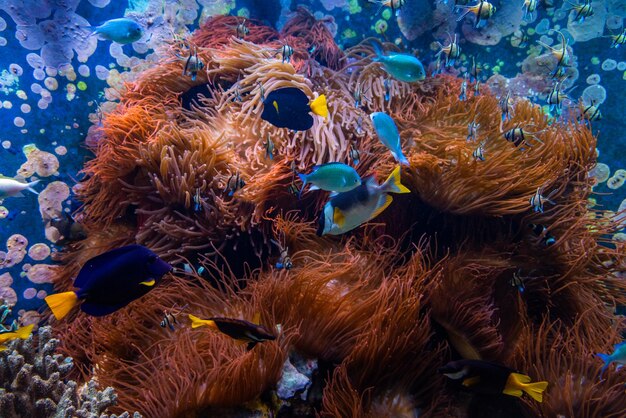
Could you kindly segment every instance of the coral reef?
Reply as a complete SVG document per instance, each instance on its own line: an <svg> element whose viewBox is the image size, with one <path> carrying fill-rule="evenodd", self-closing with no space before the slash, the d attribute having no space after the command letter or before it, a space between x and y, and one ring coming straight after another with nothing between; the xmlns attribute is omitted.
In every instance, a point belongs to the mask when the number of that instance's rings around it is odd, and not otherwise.
<svg viewBox="0 0 626 418"><path fill-rule="evenodd" d="M623 372L607 371L607 381L596 380L601 364L592 354L605 351L618 341L625 323L613 313L616 305L626 303L626 285L617 277L624 268L624 246L611 240L617 221L587 204L595 180L588 173L596 166L596 139L585 123L551 119L524 98L514 101L512 118L503 123L497 98L490 90L459 103L460 80L443 74L420 83L387 82L368 40L342 53L328 28L303 8L279 32L250 21L248 34L238 40L235 29L243 20L232 17L212 18L189 39L171 41L166 58L120 90L120 105L104 115L93 150L96 156L84 168L85 179L74 187L84 206L75 216L86 227L87 239L67 245L54 279L57 290L71 289L72 279L87 259L112 248L135 242L147 246L171 263L190 263L192 272L170 274L159 287L124 309L101 319L73 313L68 321L52 324L61 337L63 352L75 359L75 379L96 380L117 390L120 410L137 410L148 417L205 416L236 407L252 410L281 410L275 395L287 360L294 351L323 365L322 388L306 392L313 409L305 414L331 417L406 416L458 417L472 415L481 398L470 401L447 386L437 369L452 359L467 358L497 361L549 383L544 403L512 398L491 416L570 415L580 406L607 416L626 407L626 398L617 396ZM354 146L363 154L356 169L363 175L386 176L396 164L374 133L367 116L371 111L387 111L397 123L410 167L402 168L402 181L412 192L398 197L375 221L340 238L317 237L314 223L326 195L309 191L299 201L288 191L296 170L331 161L347 162ZM297 86L309 97L326 94L330 115L327 121L317 117L310 131L291 133L262 121L263 95L285 86ZM276 330L278 338L247 350L222 334L189 327L184 319L173 331L158 326L164 313L177 307L200 317L223 316L250 320L258 313L262 325ZM183 43L195 46L205 66L194 81L182 74ZM289 271L273 268L279 253L271 238L289 247L293 265ZM479 143L466 140L467 125L476 121L486 160L472 156ZM555 202L536 212L529 201L539 188ZM226 193L230 177L239 173L246 185L231 196ZM283 62L276 52L285 41L295 49L292 63ZM352 92L359 86L369 93L361 108L355 108ZM269 136L275 145L274 160L267 159L263 144ZM522 129L526 138L511 142L503 134Z"/></svg>
<svg viewBox="0 0 626 418"><path fill-rule="evenodd" d="M73 366L72 359L57 353L58 339L52 338L52 329L48 326L39 328L37 336L32 336L25 341L17 341L9 344L9 349L0 352L0 409L4 418L30 417L34 418L55 417L104 418L126 418L132 416L127 412L117 415L107 413L107 409L117 403L117 397L114 388L108 387L103 391L99 391L97 381L92 379L80 388L74 380L63 380ZM134 413L133 418L141 418L140 414Z"/></svg>

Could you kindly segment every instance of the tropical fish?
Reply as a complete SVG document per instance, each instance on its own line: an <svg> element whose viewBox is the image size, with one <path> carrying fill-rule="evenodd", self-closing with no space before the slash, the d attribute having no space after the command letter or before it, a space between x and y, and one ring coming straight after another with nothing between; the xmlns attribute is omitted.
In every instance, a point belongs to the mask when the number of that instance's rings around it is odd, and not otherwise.
<svg viewBox="0 0 626 418"><path fill-rule="evenodd" d="M164 312L164 316L161 322L160 323L160 327L164 328L168 328L172 331L176 330L175 329L175 325L179 324L178 323L178 319L177 321L176 315L166 310Z"/></svg>
<svg viewBox="0 0 626 418"><path fill-rule="evenodd" d="M355 90L353 93L353 97L355 100L355 106L356 108L360 108L362 104L363 100L367 100L367 99L364 95L367 90L363 89L359 83L357 83Z"/></svg>
<svg viewBox="0 0 626 418"><path fill-rule="evenodd" d="M349 157L352 162L355 166L359 164L360 158L360 153L358 149L356 148L354 144L351 144L349 153Z"/></svg>
<svg viewBox="0 0 626 418"><path fill-rule="evenodd" d="M233 196L235 192L241 189L245 186L245 182L240 176L239 172L236 172L236 174L232 174L229 178L226 186L224 192L228 194L228 196Z"/></svg>
<svg viewBox="0 0 626 418"><path fill-rule="evenodd" d="M198 72L204 68L204 64L197 54L197 47L193 51L191 50L188 58L186 59L185 64L183 71L183 76L190 75L192 82L196 80Z"/></svg>
<svg viewBox="0 0 626 418"><path fill-rule="evenodd" d="M591 4L591 0L585 0L580 4L575 4L570 2L566 0L566 2L574 7L570 10L575 10L576 14L573 21L579 21L580 23L584 22L585 18L590 17L594 14L594 10Z"/></svg>
<svg viewBox="0 0 626 418"><path fill-rule="evenodd" d="M141 25L135 21L127 18L118 18L109 20L99 26L92 28L93 32L92 33L104 39L112 41L121 44L126 44L134 42L140 39L143 35L143 29Z"/></svg>
<svg viewBox="0 0 626 418"><path fill-rule="evenodd" d="M561 82L556 82L546 99L548 105L550 105L550 112L555 111L557 115L561 114L562 101L569 97L565 94L560 91Z"/></svg>
<svg viewBox="0 0 626 418"><path fill-rule="evenodd" d="M311 101L302 90L294 87L287 87L275 90L269 93L264 101L264 107L261 118L280 128L288 128L295 131L302 131L310 129L313 125L313 117L308 113L311 112L325 118L329 115L325 95L321 95L315 99Z"/></svg>
<svg viewBox="0 0 626 418"><path fill-rule="evenodd" d="M317 235L339 235L347 232L375 218L387 208L394 199L388 193L410 193L408 189L400 183L400 166L397 166L383 184L379 185L373 177L368 177L365 182L355 189L332 196L325 205L318 219Z"/></svg>
<svg viewBox="0 0 626 418"><path fill-rule="evenodd" d="M480 124L476 123L475 120L468 124L468 135L467 133L466 141L472 141L472 142L477 140L477 131L480 126Z"/></svg>
<svg viewBox="0 0 626 418"><path fill-rule="evenodd" d="M196 188L196 191L193 198L194 206L194 212L198 212L202 211L202 199L200 193L200 188Z"/></svg>
<svg viewBox="0 0 626 418"><path fill-rule="evenodd" d="M280 253L279 260L276 262L275 267L280 270L281 269L289 270L293 267L293 263L290 256L289 257L288 247L284 247L278 242L272 239L269 240L279 248Z"/></svg>
<svg viewBox="0 0 626 418"><path fill-rule="evenodd" d="M534 136L540 132L536 132L532 133L525 130L517 124L517 126L503 133L504 138L508 141L512 143L517 147L519 147L524 144L530 146L531 144L527 140L531 138L541 143L543 143L540 139Z"/></svg>
<svg viewBox="0 0 626 418"><path fill-rule="evenodd" d="M524 293L525 287L524 282L525 278L521 276L521 273L519 269L517 272L513 273L512 277L509 281L510 285L517 288L520 293Z"/></svg>
<svg viewBox="0 0 626 418"><path fill-rule="evenodd" d="M538 0L524 0L523 7L524 12L523 19L526 20L532 20L534 17L538 4Z"/></svg>
<svg viewBox="0 0 626 418"><path fill-rule="evenodd" d="M485 161L484 152L484 142L481 142L478 146L473 152L472 155L476 162L477 161Z"/></svg>
<svg viewBox="0 0 626 418"><path fill-rule="evenodd" d="M511 45L517 48L524 48L528 46L528 44L529 38L527 33L520 29L521 30L516 30L511 36Z"/></svg>
<svg viewBox="0 0 626 418"><path fill-rule="evenodd" d="M475 56L472 56L472 65L470 71L470 81L472 78L476 81L478 81L478 77L479 73L483 71L481 67L476 63Z"/></svg>
<svg viewBox="0 0 626 418"><path fill-rule="evenodd" d="M293 48L289 45L288 44L284 44L281 48L277 50L276 55L281 54L282 58L282 63L284 64L285 62L290 63L291 57L293 56L294 52Z"/></svg>
<svg viewBox="0 0 626 418"><path fill-rule="evenodd" d="M461 21L466 16L471 13L475 15L476 20L475 24L475 28L478 28L484 25L489 18L493 16L496 11L496 7L487 0L479 0L478 4L470 6L458 6L455 8L465 11L457 19L457 21Z"/></svg>
<svg viewBox="0 0 626 418"><path fill-rule="evenodd" d="M385 102L389 102L390 100L391 91L390 86L391 81L387 78L383 81L383 82L385 90L384 98Z"/></svg>
<svg viewBox="0 0 626 418"><path fill-rule="evenodd" d="M264 144L264 145L266 152L266 157L270 159L271 160L273 160L273 156L275 148L274 144L269 133L268 132L267 140Z"/></svg>
<svg viewBox="0 0 626 418"><path fill-rule="evenodd" d="M241 23L236 26L236 32L237 38L242 39L250 33L249 29L246 25L246 19L244 19Z"/></svg>
<svg viewBox="0 0 626 418"><path fill-rule="evenodd" d="M626 28L623 28L621 33L617 35L610 35L611 39L612 37L612 42L610 48L619 48L619 46L624 44L625 42L626 44Z"/></svg>
<svg viewBox="0 0 626 418"><path fill-rule="evenodd" d="M528 226L535 236L539 237L541 244L547 247L551 246L556 243L556 239L544 225L531 223Z"/></svg>
<svg viewBox="0 0 626 418"><path fill-rule="evenodd" d="M534 212L543 213L544 209L544 202L548 202L555 206L555 202L554 202L548 198L544 197L541 193L543 192L541 186L531 198L530 196L529 202ZM549 195L551 196L554 192Z"/></svg>
<svg viewBox="0 0 626 418"><path fill-rule="evenodd" d="M507 91L507 94L499 100L499 106L501 110L502 114L502 122L506 121L506 120L511 118L511 106L510 91Z"/></svg>
<svg viewBox="0 0 626 418"><path fill-rule="evenodd" d="M79 241L86 238L87 236L85 229L82 224L76 221L73 216L65 212L62 212L61 216L50 220L48 226L55 228L58 231L59 237L55 243L58 245L64 245L70 242Z"/></svg>
<svg viewBox="0 0 626 418"><path fill-rule="evenodd" d="M93 316L103 316L118 310L146 294L160 282L165 274L171 271L173 267L159 258L156 254L147 248L139 245L128 245L101 254L89 260L84 264L74 282L74 286L77 290L47 296L45 300L57 320L64 318L81 299L80 309L87 314Z"/></svg>
<svg viewBox="0 0 626 418"><path fill-rule="evenodd" d="M480 80L476 79L473 90L474 94L475 97L480 95L480 84L481 86Z"/></svg>
<svg viewBox="0 0 626 418"><path fill-rule="evenodd" d="M18 179L7 177L0 175L0 199L3 199L7 197L23 197L22 191L27 190L35 194L40 194L32 187L38 184L41 180L37 180L30 182L22 182L20 177L18 181Z"/></svg>
<svg viewBox="0 0 626 418"><path fill-rule="evenodd" d="M426 73L423 64L415 57L413 55L400 53L390 53L386 55L384 53L376 43L373 43L374 50L376 54L375 62L380 62L387 73L399 81L408 82L414 82L424 80L426 76Z"/></svg>
<svg viewBox="0 0 626 418"><path fill-rule="evenodd" d="M465 101L467 98L467 94L468 76L466 72L464 75L464 76L460 89L459 101Z"/></svg>
<svg viewBox="0 0 626 418"><path fill-rule="evenodd" d="M600 120L602 119L602 115L600 111L598 106L595 105L596 101L592 100L590 104L582 109L581 114L578 119L584 119L590 122Z"/></svg>
<svg viewBox="0 0 626 418"><path fill-rule="evenodd" d="M18 328L16 331L10 332L0 333L0 351L4 351L8 348L3 344L15 339L21 339L25 340L31 335L34 325L33 324Z"/></svg>
<svg viewBox="0 0 626 418"><path fill-rule="evenodd" d="M447 35L450 37L448 45L444 46L441 43L437 42L440 48L438 52L435 56L438 58L443 55L445 58L445 67L448 67L454 64L455 60L461 56L461 49L457 41L457 35L455 32L453 40L449 34Z"/></svg>
<svg viewBox="0 0 626 418"><path fill-rule="evenodd" d="M478 360L464 360L451 361L439 369L440 373L460 384L463 388L478 394L493 395L505 394L510 396L521 397L524 392L540 403L543 401L543 394L549 383L545 381L531 383L531 378L526 375L518 373L514 370L502 365L493 362Z"/></svg>
<svg viewBox="0 0 626 418"><path fill-rule="evenodd" d="M402 152L400 137L397 127L393 119L388 114L381 112L373 112L370 116L379 139L391 152L394 158L401 164L411 165Z"/></svg>
<svg viewBox="0 0 626 418"><path fill-rule="evenodd" d="M405 5L406 1L407 0L369 0L370 3L376 3L380 5L380 6L376 14L378 14L382 8L387 7L391 8L393 14L395 15L396 11L397 11Z"/></svg>
<svg viewBox="0 0 626 418"><path fill-rule="evenodd" d="M567 42L562 32L556 31L559 35L561 39L561 44L559 48L552 47L539 40L536 42L538 43L548 50L550 54L557 59L557 63L555 68L552 74L553 77L559 77L562 70L566 67L570 66L571 61L571 57L567 49Z"/></svg>
<svg viewBox="0 0 626 418"><path fill-rule="evenodd" d="M258 318L250 322L239 319L218 317L214 317L207 319L202 319L190 314L189 316L192 328L197 328L202 326L206 326L215 331L218 331L234 339L248 344L246 349L251 350L258 343L266 341L275 340L276 336L268 329L258 323Z"/></svg>
<svg viewBox="0 0 626 418"><path fill-rule="evenodd" d="M608 354L598 353L597 355L604 363L599 376L601 378L604 372L612 362L618 363L616 369L619 369L625 365L626 365L626 341L615 345L614 350L612 354Z"/></svg>
<svg viewBox="0 0 626 418"><path fill-rule="evenodd" d="M345 192L353 189L361 185L361 178L353 167L337 162L333 162L314 166L310 174L297 173L303 183L301 191L305 188L306 184L312 184L309 190L320 190L339 192Z"/></svg>

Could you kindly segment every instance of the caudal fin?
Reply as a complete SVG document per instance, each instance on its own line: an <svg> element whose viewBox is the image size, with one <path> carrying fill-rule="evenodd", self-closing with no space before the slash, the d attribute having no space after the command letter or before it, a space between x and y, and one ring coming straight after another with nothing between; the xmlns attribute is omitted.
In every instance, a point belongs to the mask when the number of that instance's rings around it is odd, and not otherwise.
<svg viewBox="0 0 626 418"><path fill-rule="evenodd" d="M15 332L16 333L16 337L22 339L26 339L31 335L34 325L32 324L30 325L18 328Z"/></svg>
<svg viewBox="0 0 626 418"><path fill-rule="evenodd" d="M193 329L203 326L207 326L211 327L212 326L214 322L211 320L204 320L195 316L191 314L187 315L191 321L191 325Z"/></svg>
<svg viewBox="0 0 626 418"><path fill-rule="evenodd" d="M34 188L33 190L33 186L37 185L40 181L41 180L36 180L29 183L28 184L28 188L26 189L33 193L37 195L40 193L35 190Z"/></svg>
<svg viewBox="0 0 626 418"><path fill-rule="evenodd" d="M50 295L45 298L46 303L47 303L56 319L60 320L64 318L78 302L78 295L73 291L69 291L71 292L66 292Z"/></svg>
<svg viewBox="0 0 626 418"><path fill-rule="evenodd" d="M400 194L405 193L410 193L410 190L401 184L401 169L398 165L392 172L389 176L385 182L381 187L384 192L389 193L396 193Z"/></svg>
<svg viewBox="0 0 626 418"><path fill-rule="evenodd" d="M325 118L328 116L328 109L327 105L326 96L322 94L311 102L310 106L311 110L314 114L316 114Z"/></svg>
<svg viewBox="0 0 626 418"><path fill-rule="evenodd" d="M548 385L548 381L539 381L541 382L530 383L525 385L523 389L528 395L538 402L543 402L543 393Z"/></svg>

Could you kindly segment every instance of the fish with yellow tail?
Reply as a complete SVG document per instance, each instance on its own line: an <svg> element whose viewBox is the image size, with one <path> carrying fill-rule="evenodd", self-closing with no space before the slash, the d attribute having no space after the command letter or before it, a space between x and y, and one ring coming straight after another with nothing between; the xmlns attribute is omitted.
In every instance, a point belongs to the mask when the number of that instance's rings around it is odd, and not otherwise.
<svg viewBox="0 0 626 418"><path fill-rule="evenodd" d="M261 118L275 126L281 128L286 128L296 131L304 131L309 129L313 126L314 120L309 111L324 118L328 118L328 110L326 98L323 94L312 100L310 100L302 90L294 87L285 87L273 91L268 94L263 102L264 106Z"/></svg>
<svg viewBox="0 0 626 418"><path fill-rule="evenodd" d="M529 376L519 373L514 370L502 365L493 362L478 360L464 360L451 361L439 369L439 372L458 384L460 388L474 393L488 395L504 395L520 397L525 393L538 402L543 402L543 393L548 385L548 381L533 382Z"/></svg>
<svg viewBox="0 0 626 418"><path fill-rule="evenodd" d="M259 323L258 315L256 315L252 322L240 319L219 317L214 317L207 319L202 319L193 315L189 314L189 318L191 321L191 327L195 329L204 326L206 326L214 331L220 332L242 343L247 343L247 350L251 350L259 343L266 341L276 340L276 336L268 329Z"/></svg>
<svg viewBox="0 0 626 418"><path fill-rule="evenodd" d="M480 0L476 5L468 6L457 6L457 8L464 11L457 19L457 21L463 20L467 15L471 13L475 16L475 28L479 28L486 25L486 21L493 16L496 11L496 8L493 4L486 0Z"/></svg>
<svg viewBox="0 0 626 418"><path fill-rule="evenodd" d="M34 325L32 324L27 326L18 328L18 329L12 332L6 332L0 334L0 351L3 351L9 348L3 344L12 340L21 339L25 340L31 335Z"/></svg>
<svg viewBox="0 0 626 418"><path fill-rule="evenodd" d="M333 195L325 205L318 219L317 235L340 235L356 228L380 215L391 203L393 199L390 193L410 193L410 190L400 183L400 166L397 166L385 182L379 186L374 177L370 176L359 186L349 191Z"/></svg>
<svg viewBox="0 0 626 418"><path fill-rule="evenodd" d="M101 254L89 260L84 264L74 282L74 286L78 290L49 295L45 300L57 320L64 318L80 301L80 310L91 316L103 316L114 312L124 307L133 301L143 296L158 285L164 275L172 270L172 266L160 259L157 255L147 248L139 245L128 245Z"/></svg>

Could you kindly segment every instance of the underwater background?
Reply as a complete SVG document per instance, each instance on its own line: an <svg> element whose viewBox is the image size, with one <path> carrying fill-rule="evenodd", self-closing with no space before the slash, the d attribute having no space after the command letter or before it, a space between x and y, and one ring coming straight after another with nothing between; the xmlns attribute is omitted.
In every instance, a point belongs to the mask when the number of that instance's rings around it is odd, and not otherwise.
<svg viewBox="0 0 626 418"><path fill-rule="evenodd" d="M93 378L95 366L110 370L134 366L106 381L122 398L115 412L128 410L151 416L267 416L275 410L281 416L503 416L625 416L624 372L613 371L604 387L596 387L602 362L593 354L607 351L621 340L624 287L622 280L626 199L624 184L626 47L610 47L624 35L626 0L591 0L594 12L581 22L572 3L560 0L538 0L535 12L525 12L527 0L494 0L495 13L476 29L473 15L457 21L468 1L410 0L389 4L359 0L129 0L0 0L0 175L20 181L40 179L33 193L0 199L0 295L4 330L43 322L40 329L60 339L63 354L74 358L75 368L66 375L80 383ZM401 174L412 196L397 196L386 217L338 238L312 238L327 195L289 193L290 184L304 188L292 171L311 172L312 166L341 160L356 167L362 177L375 173L381 183L395 167L389 151L380 145L367 115L384 110L403 115L398 125L413 174ZM155 289L152 304L96 324L75 316L64 324L50 318L44 299L57 290L67 290L81 265L101 252L135 242L149 247L176 268L172 293ZM571 399L549 386L545 396L560 400L538 406L528 397L520 404L488 397L483 411L472 398L458 398L435 370L450 359L475 357L525 368L534 381L573 387ZM280 323L286 336L270 348L224 348L228 341L194 343L191 335L178 336L158 326L166 313L193 310L206 316L229 313L232 317L292 318ZM459 169L454 181L440 173L466 158L476 165L480 137L468 146L467 124L477 120L490 138L503 133L500 101L509 93L515 126L540 139L522 152L560 143L531 164L524 157L491 173ZM268 92L291 83L314 95L327 94L333 127L315 122L312 135L267 129L260 122L261 85ZM427 72L423 87L395 80L390 91L371 41L418 58ZM400 360L384 373L350 378L354 369L375 369L385 355L341 363L365 349L340 327L372 327L371 318L382 320L370 333L371 345L383 344ZM297 314L263 298L315 305L302 294L315 291L349 313L333 313L336 323L299 328L305 320L331 314L318 305ZM177 381L146 397L136 381L171 378L168 374L152 375L147 370L183 356L191 359L168 365L183 375L196 366L199 376L193 383ZM97 25L124 16L143 26L141 39L124 45L92 33ZM546 46L558 46L563 38L572 54L559 86L564 102L555 109L548 101L558 77L550 76L555 65ZM248 286L246 280L264 274L281 281L297 280L298 268L327 280L300 288ZM555 193L545 217L530 219L534 189ZM559 367L540 364L541 351L552 344L559 350L576 343ZM385 340L384 329L397 327L421 343L402 353L403 339ZM494 281L489 301L478 291L463 291L458 280ZM116 133L150 137L154 147L138 150L115 138ZM189 118L189 111L208 115L180 123L171 144L159 136L170 122ZM402 275L425 278L412 288L374 285ZM204 62L197 81L183 70L195 47ZM173 162L194 162L181 184L170 178ZM163 406L185 391L199 394L184 407ZM404 313L429 324L422 332L400 323ZM213 365L194 363L194 355L225 352ZM504 304L531 312L517 320L503 317ZM508 195L496 178L529 183ZM188 275L207 294L205 307L184 280ZM380 292L394 315L386 317L369 292ZM368 274L378 278L342 284L341 275ZM456 41L462 51L445 66L446 49ZM288 246L297 271L280 268ZM197 385L202 379L219 381L224 393ZM285 62L284 46L299 40L291 62ZM455 120L453 129L445 122L472 108L472 118ZM163 337L168 345L151 358L147 354ZM363 104L354 106L353 93L363 83ZM521 269L531 284L509 283ZM293 382L285 384L285 358L294 372ZM180 111L163 110L176 100L169 93L180 96ZM567 180L548 167L538 174L540 161L567 174ZM129 174L113 182L118 162ZM203 145L187 145L195 128ZM231 177L242 172L243 186L231 186ZM436 157L417 162L417 152L432 152ZM420 149L421 135L437 137L432 142ZM541 234L527 233L527 225L545 227ZM142 114L132 106L149 96ZM215 183L202 164L216 167ZM337 73L347 77L343 86L332 82ZM575 399L593 405L574 411ZM462 99L462 81L467 73L467 98ZM579 145L596 141L593 153ZM488 104L476 104L479 96L494 99ZM401 371L422 369L409 379ZM455 283L443 292L444 276ZM486 146L485 160L498 153ZM588 120L588 108L602 114ZM358 292L349 302L337 297ZM259 367L243 365L243 355ZM227 122L215 114L229 111ZM403 220L405 211L420 212ZM553 233L556 245L545 245ZM204 217L196 220L195 204ZM483 92L474 94L477 79Z"/></svg>

